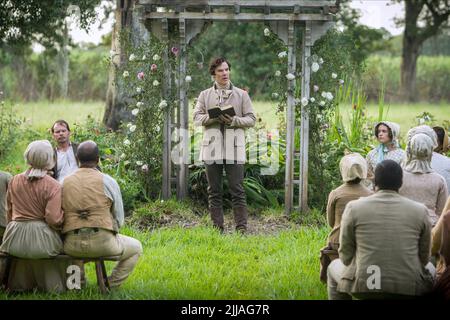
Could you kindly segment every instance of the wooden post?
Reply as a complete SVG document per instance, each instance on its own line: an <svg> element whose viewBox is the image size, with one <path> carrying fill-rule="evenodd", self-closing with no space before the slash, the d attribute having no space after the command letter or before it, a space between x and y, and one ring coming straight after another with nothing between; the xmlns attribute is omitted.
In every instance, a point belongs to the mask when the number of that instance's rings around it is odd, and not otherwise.
<svg viewBox="0 0 450 320"><path fill-rule="evenodd" d="M178 82L179 88L179 111L180 127L178 128L179 132L178 136L180 140L179 143L179 148L182 150L179 161L177 187L177 199L184 199L188 193L188 161L190 158L188 126L189 120L189 116L188 101L186 89L186 80L185 82L187 65L186 38L186 24L185 19L180 18L179 21L180 43L180 51L179 78Z"/></svg>
<svg viewBox="0 0 450 320"><path fill-rule="evenodd" d="M164 120L163 155L163 170L162 193L162 197L165 201L171 197L171 159L170 155L171 139L171 101L169 101L170 94L171 90L171 69L169 61L169 57L168 53L170 49L168 47L164 49L163 58L164 72L163 91L163 95L167 102L169 106L164 110L164 114L165 122ZM162 38L167 44L169 39L168 30L168 18L163 18L161 22L162 26Z"/></svg>
<svg viewBox="0 0 450 320"><path fill-rule="evenodd" d="M285 214L289 215L293 208L293 189L294 167L294 148L295 110L295 99L294 95L295 91L295 79L291 80L288 80L288 88L286 121L287 125L286 140L286 158L285 181ZM290 20L288 24L288 73L295 75L296 69L295 34L295 21Z"/></svg>
<svg viewBox="0 0 450 320"><path fill-rule="evenodd" d="M301 182L299 190L299 208L301 212L306 212L309 210L308 203L308 162L309 140L309 115L308 106L303 106L302 104L301 111L300 159L300 182ZM309 103L310 89L310 66L309 59L311 55L311 45L312 47L311 32L312 27L310 21L306 21L305 26L302 31L302 71L301 94L302 98L307 98Z"/></svg>

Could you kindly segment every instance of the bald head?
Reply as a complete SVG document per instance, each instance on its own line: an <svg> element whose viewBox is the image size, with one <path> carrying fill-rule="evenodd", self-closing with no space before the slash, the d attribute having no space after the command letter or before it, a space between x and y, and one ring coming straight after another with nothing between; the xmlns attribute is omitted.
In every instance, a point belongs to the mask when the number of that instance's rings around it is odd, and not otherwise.
<svg viewBox="0 0 450 320"><path fill-rule="evenodd" d="M97 145L94 141L90 140L83 142L78 146L77 153L77 157L80 163L80 167L96 167L99 160L99 150Z"/></svg>

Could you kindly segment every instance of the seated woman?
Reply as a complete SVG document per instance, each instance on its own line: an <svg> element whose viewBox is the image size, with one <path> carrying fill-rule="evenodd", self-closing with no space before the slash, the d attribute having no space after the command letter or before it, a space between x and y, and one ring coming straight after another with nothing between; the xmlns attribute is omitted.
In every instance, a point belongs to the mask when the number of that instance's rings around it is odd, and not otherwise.
<svg viewBox="0 0 450 320"><path fill-rule="evenodd" d="M438 222L432 230L432 245L431 252L432 256L436 256L436 273L438 277L444 272L445 266L444 260L441 254L441 247L443 243L444 216L448 216L447 219L450 219L450 197L449 197L442 212L443 212L439 218ZM446 236L448 236L450 242L450 234ZM450 259L447 263L450 264ZM448 242L446 245L450 245ZM450 228L449 231L450 232Z"/></svg>
<svg viewBox="0 0 450 320"><path fill-rule="evenodd" d="M432 231L433 243L432 250L432 254L439 254L438 258L436 272L437 270L437 280L435 284L431 298L435 300L439 298L450 302L450 197L449 197L444 210L436 226Z"/></svg>
<svg viewBox="0 0 450 320"><path fill-rule="evenodd" d="M329 225L333 228L328 237L328 246L322 249L322 251L326 250L326 254L328 255L328 261L330 262L338 257L339 240L340 232L340 224L345 207L348 202L370 195L374 193L361 184L362 180L366 179L367 175L367 164L364 158L359 153L352 153L343 157L340 162L340 170L342 178L344 182L341 186L331 191L328 198L327 211L327 220ZM322 280L325 281L326 270L326 266L322 266L321 275Z"/></svg>
<svg viewBox="0 0 450 320"><path fill-rule="evenodd" d="M367 180L366 185L371 189L373 189L374 172L377 164L385 160L393 160L400 164L406 154L400 147L398 140L400 132L400 126L394 122L382 121L376 124L374 132L379 143L378 147L370 151L367 155L366 159L368 167Z"/></svg>
<svg viewBox="0 0 450 320"><path fill-rule="evenodd" d="M63 224L63 212L61 208L61 186L57 181L47 175L47 171L54 166L54 151L49 141L45 140L31 142L24 153L27 163L31 166L26 171L13 177L9 185L7 193L7 225L0 251L8 254L17 258L12 260L8 284L8 288L13 291L21 291L35 289L60 292L65 290L66 268L70 262L57 260L32 260L54 257L61 253L63 248L63 243L58 232Z"/></svg>
<svg viewBox="0 0 450 320"><path fill-rule="evenodd" d="M428 209L429 219L432 226L436 225L445 205L448 195L447 185L444 178L440 175L434 172L431 166L431 159L433 150L437 145L437 138L433 129L427 125L422 125L409 130L407 138L406 157L402 164L403 172L403 184L399 191L399 194L413 200L424 204Z"/></svg>

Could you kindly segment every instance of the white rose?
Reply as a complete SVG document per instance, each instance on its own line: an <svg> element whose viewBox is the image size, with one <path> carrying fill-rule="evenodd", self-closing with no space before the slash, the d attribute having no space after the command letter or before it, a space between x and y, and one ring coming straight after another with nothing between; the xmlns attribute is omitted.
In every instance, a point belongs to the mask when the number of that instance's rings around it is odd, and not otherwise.
<svg viewBox="0 0 450 320"><path fill-rule="evenodd" d="M128 71L124 71L123 74L123 76L124 78L129 77L129 72Z"/></svg>
<svg viewBox="0 0 450 320"><path fill-rule="evenodd" d="M319 86L315 85L313 87L314 92L317 92L319 90Z"/></svg>
<svg viewBox="0 0 450 320"><path fill-rule="evenodd" d="M313 104L315 102L315 98L313 97L311 97L310 100Z"/></svg>
<svg viewBox="0 0 450 320"><path fill-rule="evenodd" d="M129 130L130 132L134 132L136 129L136 125L131 125L133 126L130 126Z"/></svg>
<svg viewBox="0 0 450 320"><path fill-rule="evenodd" d="M137 87L136 90L137 93L141 93L142 89L143 88Z"/></svg>
<svg viewBox="0 0 450 320"><path fill-rule="evenodd" d="M156 132L160 132L160 126L156 126L155 130L156 128Z"/></svg>
<svg viewBox="0 0 450 320"><path fill-rule="evenodd" d="M331 92L327 92L326 97L329 101L333 100L333 96Z"/></svg>
<svg viewBox="0 0 450 320"><path fill-rule="evenodd" d="M308 99L305 97L304 96L301 100L302 107L303 105L304 107L308 105Z"/></svg>
<svg viewBox="0 0 450 320"><path fill-rule="evenodd" d="M337 74L336 73L332 73L332 75L331 75L333 79L336 79L337 78Z"/></svg>
<svg viewBox="0 0 450 320"><path fill-rule="evenodd" d="M139 109L138 108L134 108L136 109L133 109L131 113L132 113L133 116L135 116L139 113Z"/></svg>
<svg viewBox="0 0 450 320"><path fill-rule="evenodd" d="M278 56L279 58L283 58L287 56L287 52L285 51L283 51L279 53Z"/></svg>
<svg viewBox="0 0 450 320"><path fill-rule="evenodd" d="M136 106L139 108L143 106L145 104L142 102L137 102Z"/></svg>
<svg viewBox="0 0 450 320"><path fill-rule="evenodd" d="M141 166L143 165L143 162L141 161L136 161L136 165Z"/></svg>
<svg viewBox="0 0 450 320"><path fill-rule="evenodd" d="M265 28L264 31L264 36L269 36L270 34L270 30L267 28Z"/></svg>
<svg viewBox="0 0 450 320"><path fill-rule="evenodd" d="M344 84L344 80L342 79L340 79L339 82L341 85Z"/></svg>
<svg viewBox="0 0 450 320"><path fill-rule="evenodd" d="M155 87L159 85L159 84L158 80L154 80L153 82L153 86L155 86Z"/></svg>
<svg viewBox="0 0 450 320"><path fill-rule="evenodd" d="M192 81L192 77L188 75L185 77L185 81L189 83L190 82Z"/></svg>
<svg viewBox="0 0 450 320"><path fill-rule="evenodd" d="M291 74L293 73L288 73L286 76L287 80L291 80L290 81L295 79L295 75Z"/></svg>
<svg viewBox="0 0 450 320"><path fill-rule="evenodd" d="M160 107L162 109L167 107L168 105L166 101L167 100L162 100L159 105L159 109Z"/></svg>
<svg viewBox="0 0 450 320"><path fill-rule="evenodd" d="M327 92L322 92L321 95L324 99L325 98L327 97Z"/></svg>
<svg viewBox="0 0 450 320"><path fill-rule="evenodd" d="M143 165L142 165L141 169L144 171L148 171L148 166L149 165L145 164Z"/></svg>
<svg viewBox="0 0 450 320"><path fill-rule="evenodd" d="M127 146L131 144L129 140L127 139L125 139L123 143L125 144L123 145L127 145Z"/></svg>
<svg viewBox="0 0 450 320"><path fill-rule="evenodd" d="M317 72L318 71L320 67L318 63L316 62L314 62L311 67L311 69L313 72Z"/></svg>
<svg viewBox="0 0 450 320"><path fill-rule="evenodd" d="M143 55L142 60L146 60L146 55Z"/></svg>
<svg viewBox="0 0 450 320"><path fill-rule="evenodd" d="M322 106L325 106L325 101L321 100L319 104Z"/></svg>
<svg viewBox="0 0 450 320"><path fill-rule="evenodd" d="M319 60L319 64L323 64L324 62L324 61L321 57Z"/></svg>
<svg viewBox="0 0 450 320"><path fill-rule="evenodd" d="M276 78L277 77L280 77L281 75L281 71L277 70L275 73Z"/></svg>
<svg viewBox="0 0 450 320"><path fill-rule="evenodd" d="M131 54L129 58L129 61L134 61L136 57L134 54Z"/></svg>
<svg viewBox="0 0 450 320"><path fill-rule="evenodd" d="M156 54L153 56L153 60L156 61L160 60L160 56Z"/></svg>
<svg viewBox="0 0 450 320"><path fill-rule="evenodd" d="M127 123L127 128L131 127L132 124L131 123Z"/></svg>

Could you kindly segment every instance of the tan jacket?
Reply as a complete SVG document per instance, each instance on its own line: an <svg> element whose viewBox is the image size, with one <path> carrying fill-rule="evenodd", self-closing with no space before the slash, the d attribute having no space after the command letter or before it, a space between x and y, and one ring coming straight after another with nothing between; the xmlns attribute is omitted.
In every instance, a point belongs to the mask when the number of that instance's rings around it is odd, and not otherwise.
<svg viewBox="0 0 450 320"><path fill-rule="evenodd" d="M421 295L432 289L433 278L424 267L429 262L431 242L431 226L428 220L427 208L422 204L408 199L393 191L381 190L373 195L350 202L347 205L342 218L341 225L339 256L346 268L341 280L338 284L338 291L350 293L378 292L407 295ZM367 284L373 284L373 277L369 279L375 272L373 266L379 267L380 290Z"/></svg>
<svg viewBox="0 0 450 320"><path fill-rule="evenodd" d="M87 168L81 168L71 175L66 177L63 183L63 198L62 205L64 212L64 220L63 233L82 228L93 227L101 228L117 232L118 227L113 218L110 209L112 205L112 201L106 196L104 190L103 176L98 170Z"/></svg>
<svg viewBox="0 0 450 320"><path fill-rule="evenodd" d="M195 126L204 126L204 132L200 152L200 161L204 161L209 162L225 160L232 161L236 160L241 163L246 162L245 141L245 128L254 127L256 120L251 100L247 92L234 86L231 87L232 93L223 101L222 105L232 105L236 113L231 124L223 126L224 132L222 133L221 124L214 119L209 119L208 111L206 110L219 104L219 96L214 86L201 92L198 98L193 116Z"/></svg>
<svg viewBox="0 0 450 320"><path fill-rule="evenodd" d="M445 215L450 215L450 196L447 201L440 217L436 225L432 230L432 255L437 255L436 271L437 275L441 275L445 268L444 259L441 257L440 252L442 242L443 224L443 219Z"/></svg>

